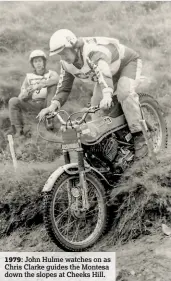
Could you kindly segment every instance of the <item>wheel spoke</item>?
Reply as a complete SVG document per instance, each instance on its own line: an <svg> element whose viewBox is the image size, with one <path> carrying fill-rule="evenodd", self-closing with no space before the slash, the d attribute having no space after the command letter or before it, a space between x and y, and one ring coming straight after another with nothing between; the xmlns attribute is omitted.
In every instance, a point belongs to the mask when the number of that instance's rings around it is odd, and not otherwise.
<svg viewBox="0 0 171 281"><path fill-rule="evenodd" d="M80 224L80 220L78 224L77 224L75 232L71 240L73 242L75 237L78 237L78 232Z"/></svg>
<svg viewBox="0 0 171 281"><path fill-rule="evenodd" d="M63 233L64 235L65 233L68 239L69 235L68 237L69 233L69 230L72 228L74 221L69 222L69 219L67 223L68 224L65 224L58 229L64 232ZM71 216L70 217L71 219Z"/></svg>
<svg viewBox="0 0 171 281"><path fill-rule="evenodd" d="M63 213L62 211L60 218L58 215L58 219L56 223L58 223L64 215L65 215L69 208L67 208Z"/></svg>

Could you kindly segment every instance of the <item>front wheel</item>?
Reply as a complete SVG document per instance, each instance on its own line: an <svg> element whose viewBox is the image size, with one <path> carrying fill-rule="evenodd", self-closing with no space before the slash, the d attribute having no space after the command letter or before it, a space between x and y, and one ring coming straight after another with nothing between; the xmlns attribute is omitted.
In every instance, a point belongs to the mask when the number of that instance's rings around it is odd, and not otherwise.
<svg viewBox="0 0 171 281"><path fill-rule="evenodd" d="M51 192L44 195L44 220L46 229L50 237L56 245L57 244L61 248L67 251L82 251L93 245L100 237L104 232L107 226L107 208L104 187L94 173L90 172L85 174L88 188L88 200L90 205L88 210L84 211L81 209L82 203L81 191L79 185L79 174L71 175L65 173L58 178Z"/></svg>
<svg viewBox="0 0 171 281"><path fill-rule="evenodd" d="M152 96L145 94L140 93L139 96L141 107L143 114L143 116L147 123L147 125L149 129L152 141L153 142L154 152L157 153L161 150L165 148L167 148L168 137L167 124L162 111L158 103Z"/></svg>

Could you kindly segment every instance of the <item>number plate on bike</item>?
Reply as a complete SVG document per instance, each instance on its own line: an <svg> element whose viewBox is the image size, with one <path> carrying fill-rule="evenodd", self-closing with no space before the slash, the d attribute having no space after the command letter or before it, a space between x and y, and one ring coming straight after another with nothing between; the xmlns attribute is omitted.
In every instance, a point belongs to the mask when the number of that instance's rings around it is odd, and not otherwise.
<svg viewBox="0 0 171 281"><path fill-rule="evenodd" d="M76 130L72 129L68 129L64 132L62 132L62 139L64 144L66 144L77 143L78 139L77 141L77 134Z"/></svg>
<svg viewBox="0 0 171 281"><path fill-rule="evenodd" d="M72 129L68 129L64 132L62 132L62 141L63 139L62 149L69 150L71 149L72 150L79 148L77 136L77 134L76 130Z"/></svg>

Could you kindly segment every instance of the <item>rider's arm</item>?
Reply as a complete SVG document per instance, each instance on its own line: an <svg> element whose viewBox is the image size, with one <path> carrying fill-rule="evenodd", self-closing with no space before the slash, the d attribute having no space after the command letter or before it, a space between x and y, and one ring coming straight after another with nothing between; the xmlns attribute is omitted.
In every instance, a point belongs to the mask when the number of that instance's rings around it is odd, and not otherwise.
<svg viewBox="0 0 171 281"><path fill-rule="evenodd" d="M30 98L27 88L28 90L29 84L28 80L27 76L26 76L21 87L21 89L20 93L18 97L20 100L28 100Z"/></svg>
<svg viewBox="0 0 171 281"><path fill-rule="evenodd" d="M104 97L105 93L111 93L111 95L114 91L114 87L112 77L112 75L109 64L109 58L104 54L100 52L96 52L87 58L87 61L90 66L94 71L96 75L97 79L98 82L101 88Z"/></svg>
<svg viewBox="0 0 171 281"><path fill-rule="evenodd" d="M55 107L56 104L56 107L60 108L67 100L71 91L74 80L74 76L70 73L66 71L63 67L62 65L61 67L61 71L58 84L57 87L56 93L51 102Z"/></svg>

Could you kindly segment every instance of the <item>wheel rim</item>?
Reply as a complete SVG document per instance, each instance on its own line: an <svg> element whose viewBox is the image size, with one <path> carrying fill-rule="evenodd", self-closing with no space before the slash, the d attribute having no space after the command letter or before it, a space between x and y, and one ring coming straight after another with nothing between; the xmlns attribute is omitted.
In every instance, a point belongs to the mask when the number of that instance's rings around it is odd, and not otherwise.
<svg viewBox="0 0 171 281"><path fill-rule="evenodd" d="M162 128L161 124L160 119L157 112L154 108L154 107L149 104L150 103L143 103L141 104L142 112L143 110L143 115L147 123L148 124L152 127L152 131L149 133L151 133L151 137L153 144L154 152L157 153L160 149L162 145L162 140L163 136L162 132Z"/></svg>
<svg viewBox="0 0 171 281"><path fill-rule="evenodd" d="M78 183L78 176L72 176L69 180L67 179L59 186L56 192L53 200L52 209L52 213L55 230L66 242L76 246L81 246L90 244L93 240L97 238L100 232L102 223L103 223L104 207L101 193L99 191L89 178L87 179L88 189L88 197L90 205L90 209L85 212L74 212L74 208L73 203L76 201L72 195L72 202L70 203L68 192L69 181L72 182L72 188L78 188L76 183ZM81 198L78 198L78 205L79 205Z"/></svg>

